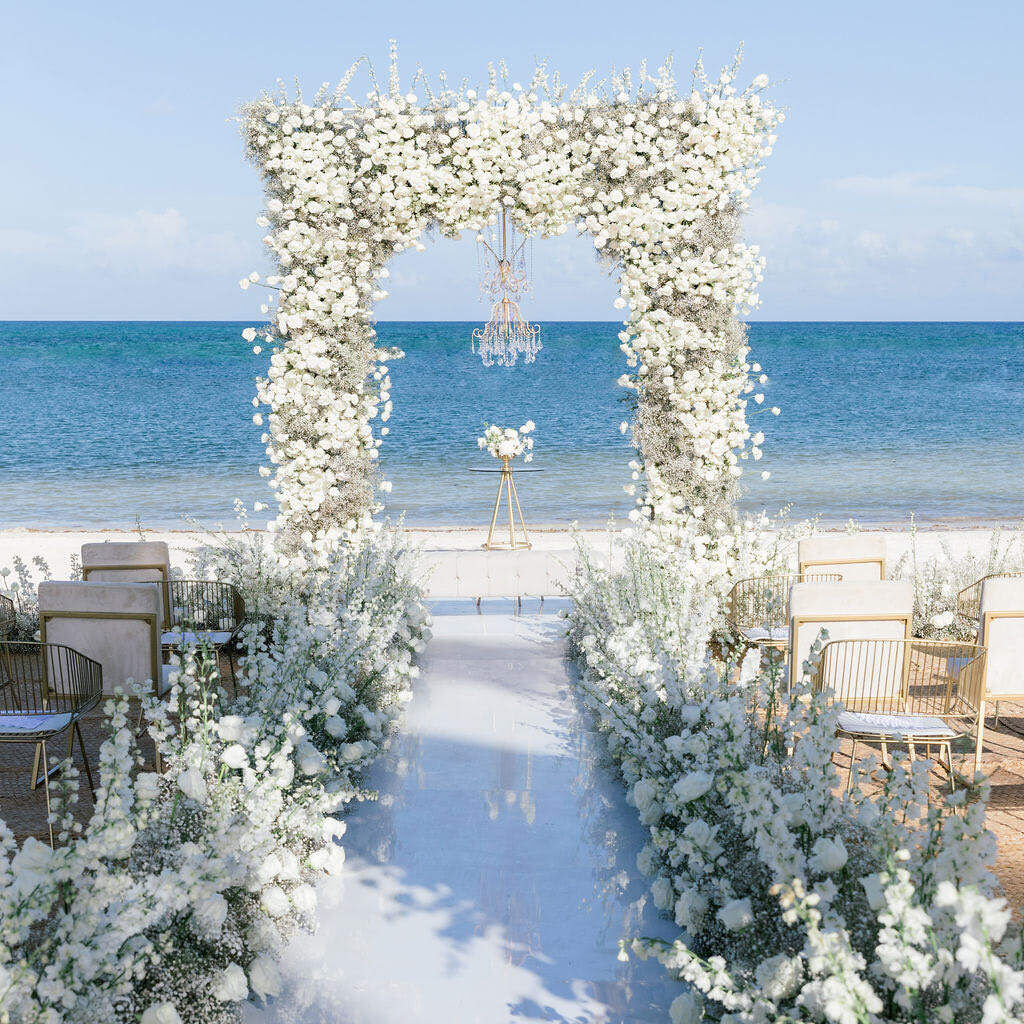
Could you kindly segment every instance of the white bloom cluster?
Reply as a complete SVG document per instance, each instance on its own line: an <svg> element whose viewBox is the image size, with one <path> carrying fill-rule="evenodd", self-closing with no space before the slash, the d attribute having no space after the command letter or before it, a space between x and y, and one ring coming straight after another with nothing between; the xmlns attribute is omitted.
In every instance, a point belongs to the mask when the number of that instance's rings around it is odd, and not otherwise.
<svg viewBox="0 0 1024 1024"><path fill-rule="evenodd" d="M598 254L620 270L619 308L630 307L621 338L631 371L620 382L637 393L638 411L634 434L647 478L634 515L664 525L663 540L672 545L685 524L702 523L708 545L718 543L714 520L731 515L744 448L750 440L743 397L751 390L745 333L736 315L754 305L763 262L756 248L737 241L737 222L784 116L763 99L765 75L743 90L735 88L736 64L711 81L698 64L693 92L679 96L668 63L654 75L622 73L603 91L589 90L585 81L571 94L541 65L522 89L494 70L482 95L471 89L433 91L418 77L424 96L402 91L394 62L387 87L375 84L363 101L345 95L358 65L352 67L334 95L263 97L243 110L246 147L266 183L266 242L279 266L266 283L273 292L268 327L245 329L246 340L266 339L274 351L256 400L270 408L265 440L280 512L274 527L287 538L351 533L366 526L376 508L373 492L381 437L374 435L373 420L386 421L392 408L387 360L399 354L375 348L374 314L394 254L423 246L422 237L433 226L448 238L487 227L504 207L525 235L555 236L574 226L591 233Z"/></svg>
<svg viewBox="0 0 1024 1024"><path fill-rule="evenodd" d="M477 439L478 447L487 450L495 459L514 458L525 452L524 462L532 462L534 438L529 436L536 429L533 421L529 420L518 429L512 428L502 428L495 425L485 424L485 434Z"/></svg>
<svg viewBox="0 0 1024 1024"><path fill-rule="evenodd" d="M720 585L692 559L686 572L642 536L629 542L621 569L599 569L581 552L569 634L582 667L580 685L650 836L637 861L652 879L653 899L684 931L675 942L636 939L632 947L639 956L656 955L689 989L670 1008L673 1022L697 1022L706 1015L728 1022L827 1021L845 1024L933 1021L1017 1022L1024 1011L1021 939L1003 899L993 896L994 839L984 828L985 786L943 800L928 793L928 762L897 761L892 772L880 772L874 793L842 797L833 761L837 707L802 686L787 704L779 701L779 668L761 669L757 654L741 666L715 663L707 653ZM860 770L873 775L878 765L869 757Z"/></svg>
<svg viewBox="0 0 1024 1024"><path fill-rule="evenodd" d="M56 851L30 838L18 847L6 825L0 821L0 1019L20 1022L101 1021L111 1024L225 1024L237 1021L240 1000L273 996L281 989L275 958L292 930L314 924L317 902L313 882L344 863L339 814L353 797L368 797L359 784L361 772L377 755L411 691L415 655L429 636L426 614L395 536L382 530L360 544L340 548L329 560L310 550L303 557L316 571L295 571L293 559L280 560L256 540L205 553L203 560L221 576L245 588L252 623L242 664L243 695L229 705L213 660L203 651L187 651L167 703L143 696L150 733L162 756L163 773L145 770L123 696L109 704L111 735L101 748L95 809L83 829L71 813L77 794L74 768L66 763L55 806Z"/></svg>
<svg viewBox="0 0 1024 1024"><path fill-rule="evenodd" d="M920 636L930 638L974 642L977 636L978 622L976 617L962 615L957 606L957 594L989 575L1007 572L1024 573L1024 526L993 530L984 555L969 551L963 554L954 553L945 539L940 541L938 554L926 559L918 553L916 526L911 522L911 549L896 562L892 570L893 577L909 579L914 583L915 595L914 619Z"/></svg>

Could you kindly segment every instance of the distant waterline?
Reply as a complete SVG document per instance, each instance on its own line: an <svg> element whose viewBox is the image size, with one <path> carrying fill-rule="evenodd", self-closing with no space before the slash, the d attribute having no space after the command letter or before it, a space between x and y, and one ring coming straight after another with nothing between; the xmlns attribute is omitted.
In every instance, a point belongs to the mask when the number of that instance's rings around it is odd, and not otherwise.
<svg viewBox="0 0 1024 1024"><path fill-rule="evenodd" d="M744 508L792 506L793 515L874 523L902 522L913 512L922 522L1003 522L1024 516L1024 412L1020 384L1024 323L769 323L750 324L752 355L771 377L763 406L751 406L755 427L767 435L765 458L745 471ZM182 527L192 518L208 525L234 522L233 500L270 501L270 491L256 472L264 454L252 416L253 379L265 370L267 354L254 355L239 336L244 323L20 323L0 323L0 527L117 526ZM392 365L395 408L381 454L385 475L395 483L388 507L414 525L486 524L493 502L492 479L468 470L491 464L474 443L485 421L517 426L529 418L537 423L535 473L523 478L518 489L530 522L598 524L627 514L630 448L618 429L629 410L615 381L624 368L615 323L542 323L543 350L532 365L484 368L470 350L471 323L380 323L381 344L399 345L408 355ZM766 413L773 404L783 409L778 419Z"/></svg>

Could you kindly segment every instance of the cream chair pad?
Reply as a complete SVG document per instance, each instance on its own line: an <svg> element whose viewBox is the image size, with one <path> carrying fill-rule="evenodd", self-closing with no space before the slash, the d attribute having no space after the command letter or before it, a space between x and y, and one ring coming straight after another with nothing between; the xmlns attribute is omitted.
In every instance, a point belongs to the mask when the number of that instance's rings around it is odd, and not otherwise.
<svg viewBox="0 0 1024 1024"><path fill-rule="evenodd" d="M981 590L978 642L986 648L986 700L1010 697L1024 698L1024 578L998 577L984 580Z"/></svg>

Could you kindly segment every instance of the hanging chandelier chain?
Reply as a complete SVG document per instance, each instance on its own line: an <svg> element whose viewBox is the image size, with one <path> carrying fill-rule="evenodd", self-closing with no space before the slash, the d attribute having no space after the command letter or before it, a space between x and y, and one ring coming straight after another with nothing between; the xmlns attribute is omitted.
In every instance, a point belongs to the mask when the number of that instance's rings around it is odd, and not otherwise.
<svg viewBox="0 0 1024 1024"><path fill-rule="evenodd" d="M517 299L532 292L531 274L533 258L532 238L524 236L517 245L515 227L503 205L500 217L500 238L495 237L494 242L500 249L500 254L482 235L478 236L478 268L483 267L480 285L481 296L493 301L490 319L486 325L473 331L473 351L479 351L484 365L514 366L521 352L525 362L532 362L542 346L538 337L540 328L523 319Z"/></svg>

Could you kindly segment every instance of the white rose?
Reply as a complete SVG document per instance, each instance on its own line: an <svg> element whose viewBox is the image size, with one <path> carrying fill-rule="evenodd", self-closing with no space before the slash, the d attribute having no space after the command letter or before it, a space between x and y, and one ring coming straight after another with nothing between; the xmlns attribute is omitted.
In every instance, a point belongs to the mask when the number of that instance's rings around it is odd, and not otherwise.
<svg viewBox="0 0 1024 1024"><path fill-rule="evenodd" d="M848 855L842 840L838 837L834 840L821 836L815 843L808 863L812 871L821 874L830 874L842 868L847 861Z"/></svg>
<svg viewBox="0 0 1024 1024"><path fill-rule="evenodd" d="M269 885L262 892L260 898L261 904L266 912L272 917L282 917L288 913L291 905L287 895L281 887L276 885Z"/></svg>
<svg viewBox="0 0 1024 1024"><path fill-rule="evenodd" d="M703 1001L699 995L693 992L685 992L674 999L669 1009L671 1024L696 1024L704 1018L704 1006Z"/></svg>
<svg viewBox="0 0 1024 1024"><path fill-rule="evenodd" d="M228 907L226 900L220 893L215 893L198 900L193 906L193 916L201 931L209 937L215 937L219 934L227 915Z"/></svg>
<svg viewBox="0 0 1024 1024"><path fill-rule="evenodd" d="M756 969L755 976L758 986L767 997L777 1002L788 998L796 992L803 978L803 966L800 957L789 958L782 953L764 960Z"/></svg>
<svg viewBox="0 0 1024 1024"><path fill-rule="evenodd" d="M341 706L341 701L336 697L332 696L325 701L323 709L324 714L329 717L336 715Z"/></svg>
<svg viewBox="0 0 1024 1024"><path fill-rule="evenodd" d="M244 1000L248 995L248 985L245 973L239 965L231 963L214 979L211 990L214 998L221 1002L238 1002Z"/></svg>
<svg viewBox="0 0 1024 1024"><path fill-rule="evenodd" d="M708 908L708 899L695 889L689 889L680 895L676 902L674 913L676 924L680 927L692 931L698 931Z"/></svg>
<svg viewBox="0 0 1024 1024"><path fill-rule="evenodd" d="M177 778L177 785L186 796L200 803L205 802L208 794L205 777L198 768L193 767L181 772Z"/></svg>
<svg viewBox="0 0 1024 1024"><path fill-rule="evenodd" d="M233 769L240 770L248 764L248 756L246 751L240 744L234 743L227 747L221 754L221 760L229 767Z"/></svg>
<svg viewBox="0 0 1024 1024"><path fill-rule="evenodd" d="M669 878L663 875L659 875L652 885L652 893L655 905L660 910L667 910L672 904L674 894L672 884Z"/></svg>
<svg viewBox="0 0 1024 1024"><path fill-rule="evenodd" d="M749 898L731 900L718 911L717 917L728 930L735 931L745 928L753 922L753 914Z"/></svg>
<svg viewBox="0 0 1024 1024"><path fill-rule="evenodd" d="M221 739L228 743L238 742L242 737L245 725L244 721L239 715L225 715L216 722L214 727Z"/></svg>
<svg viewBox="0 0 1024 1024"><path fill-rule="evenodd" d="M256 329L250 327L243 330L242 335L243 339L250 343L254 341L256 337Z"/></svg>
<svg viewBox="0 0 1024 1024"><path fill-rule="evenodd" d="M713 784L714 776L706 772L697 771L689 773L678 780L672 788L672 792L681 803L685 803L695 800L707 793Z"/></svg>
<svg viewBox="0 0 1024 1024"><path fill-rule="evenodd" d="M259 997L274 996L279 995L281 986L280 976L276 964L268 954L261 954L255 958L249 966L249 983L254 993Z"/></svg>
<svg viewBox="0 0 1024 1024"><path fill-rule="evenodd" d="M142 772L137 777L135 783L136 793L141 800L148 801L154 801L159 793L160 777L156 772Z"/></svg>
<svg viewBox="0 0 1024 1024"><path fill-rule="evenodd" d="M332 715L325 720L325 729L328 734L336 739L342 738L347 732L347 724L345 720L336 715Z"/></svg>
<svg viewBox="0 0 1024 1024"><path fill-rule="evenodd" d="M143 1013L141 1019L141 1024L181 1024L181 1019L173 1003L163 1002L148 1007Z"/></svg>
<svg viewBox="0 0 1024 1024"><path fill-rule="evenodd" d="M297 752L299 768L304 775L314 775L324 771L327 767L325 759L319 751L310 743L303 743Z"/></svg>

